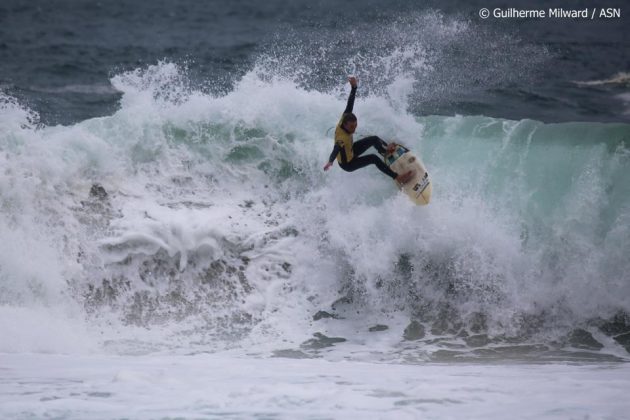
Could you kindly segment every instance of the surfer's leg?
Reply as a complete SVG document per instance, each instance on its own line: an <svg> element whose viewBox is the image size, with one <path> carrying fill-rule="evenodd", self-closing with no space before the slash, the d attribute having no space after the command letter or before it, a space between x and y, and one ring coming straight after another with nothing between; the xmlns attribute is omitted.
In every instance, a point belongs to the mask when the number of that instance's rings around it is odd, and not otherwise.
<svg viewBox="0 0 630 420"><path fill-rule="evenodd" d="M341 168L346 171L351 172L369 165L372 164L376 165L380 171L395 180L398 174L391 170L380 158L373 154L369 154L371 155L356 157L349 162L350 163L340 164Z"/></svg>
<svg viewBox="0 0 630 420"><path fill-rule="evenodd" d="M355 157L359 156L363 153L370 147L375 147L380 154L383 155L385 154L387 144L381 139L377 136L370 136L356 141L353 145L353 153Z"/></svg>

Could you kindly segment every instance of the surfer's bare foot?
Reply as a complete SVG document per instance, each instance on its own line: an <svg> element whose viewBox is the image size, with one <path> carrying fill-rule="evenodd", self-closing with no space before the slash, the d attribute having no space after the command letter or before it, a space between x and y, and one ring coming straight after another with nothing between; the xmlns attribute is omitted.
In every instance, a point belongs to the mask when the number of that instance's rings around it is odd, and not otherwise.
<svg viewBox="0 0 630 420"><path fill-rule="evenodd" d="M388 144L386 150L386 154L391 154L395 151L397 144L394 142L392 142Z"/></svg>
<svg viewBox="0 0 630 420"><path fill-rule="evenodd" d="M401 185L403 185L410 181L413 177L415 173L413 172L415 171L411 170L403 174L401 174L396 177L396 181Z"/></svg>

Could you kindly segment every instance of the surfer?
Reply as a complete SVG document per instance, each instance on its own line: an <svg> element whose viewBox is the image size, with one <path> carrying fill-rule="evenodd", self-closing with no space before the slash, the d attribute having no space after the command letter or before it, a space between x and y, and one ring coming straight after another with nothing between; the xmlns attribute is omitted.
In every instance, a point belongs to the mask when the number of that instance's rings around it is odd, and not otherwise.
<svg viewBox="0 0 630 420"><path fill-rule="evenodd" d="M402 185L409 181L413 176L413 171L409 171L403 174L398 174L390 169L379 157L374 154L360 156L372 146L382 155L386 155L389 147L382 139L377 136L371 136L361 139L356 142L353 141L353 135L357 126L357 117L352 113L357 87L357 81L355 77L349 77L348 80L351 86L351 90L346 107L336 127L334 136L335 144L328 161L324 167L325 171L329 170L336 158L340 167L348 173L372 164L376 165L379 170Z"/></svg>

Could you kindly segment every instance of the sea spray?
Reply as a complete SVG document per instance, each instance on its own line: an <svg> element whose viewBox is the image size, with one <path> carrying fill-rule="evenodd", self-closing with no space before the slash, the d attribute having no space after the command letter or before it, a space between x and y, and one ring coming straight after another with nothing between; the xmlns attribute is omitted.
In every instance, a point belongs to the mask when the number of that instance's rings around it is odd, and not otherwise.
<svg viewBox="0 0 630 420"><path fill-rule="evenodd" d="M242 345L270 351L298 347L316 333L330 337L343 336L351 346L371 341L356 331L389 322L390 345L378 351L396 358L408 323L420 323L428 334L409 349L424 357L455 347L463 354L513 343L532 346L539 353L573 346L571 337L597 337L606 343L606 353L622 354L629 310L626 254L628 250L627 124L544 124L529 120L513 121L484 117L419 117L409 112L408 82L433 69L426 47L409 45L388 54L380 63L392 70L386 79L369 81L379 73L366 70L356 108L363 132L402 142L422 156L435 182L435 200L426 208L415 207L373 168L350 174L336 168L328 174L320 170L333 142L325 133L345 106L340 83L315 89L303 86L307 78L283 74L287 67L270 68L264 56L226 95L212 95L192 88L182 67L166 62L114 76L112 83L122 94L120 109L111 116L89 120L67 127L35 127L31 112L9 97L3 112L2 153L4 159L2 228L33 247L38 259L45 255L56 274L32 271L42 300L16 298L28 280L19 265L2 264L4 306L61 308L89 326L88 340L116 351L144 352L167 348L207 350ZM324 310L335 316L314 324L312 316ZM459 39L466 25L442 32Z"/></svg>

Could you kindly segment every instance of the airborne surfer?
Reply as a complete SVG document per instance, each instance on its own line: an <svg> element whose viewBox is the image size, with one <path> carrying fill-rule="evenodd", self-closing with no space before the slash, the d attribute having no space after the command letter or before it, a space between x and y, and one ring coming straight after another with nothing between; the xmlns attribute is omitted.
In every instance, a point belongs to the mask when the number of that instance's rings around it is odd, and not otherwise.
<svg viewBox="0 0 630 420"><path fill-rule="evenodd" d="M324 167L325 171L329 170L336 158L339 164L344 171L351 172L372 164L377 166L379 170L396 181L401 185L409 181L414 175L413 171L409 171L402 174L398 174L390 169L379 157L374 154L360 156L371 147L374 147L381 155L385 156L387 152L393 150L393 144L388 146L387 143L377 136L369 136L354 142L353 135L357 126L357 117L352 113L357 87L357 81L355 77L349 77L348 80L351 86L351 90L346 107L336 127L334 138L335 144L328 161Z"/></svg>

